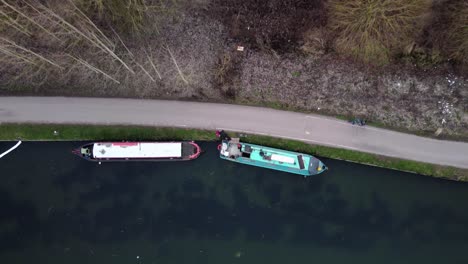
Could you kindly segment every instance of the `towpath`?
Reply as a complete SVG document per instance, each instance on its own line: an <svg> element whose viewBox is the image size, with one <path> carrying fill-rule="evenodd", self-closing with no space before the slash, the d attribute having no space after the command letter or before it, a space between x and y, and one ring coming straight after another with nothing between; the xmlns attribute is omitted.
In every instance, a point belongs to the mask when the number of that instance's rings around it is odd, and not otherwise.
<svg viewBox="0 0 468 264"><path fill-rule="evenodd" d="M317 115L275 110L266 108L222 104L156 100L120 99L89 98L49 97L0 97L0 122L41 123L78 123L101 124L120 124L179 127L209 129L220 129L293 139L310 143L355 150L388 156L437 164L468 168L468 143L437 140L373 127L358 127L341 120Z"/></svg>

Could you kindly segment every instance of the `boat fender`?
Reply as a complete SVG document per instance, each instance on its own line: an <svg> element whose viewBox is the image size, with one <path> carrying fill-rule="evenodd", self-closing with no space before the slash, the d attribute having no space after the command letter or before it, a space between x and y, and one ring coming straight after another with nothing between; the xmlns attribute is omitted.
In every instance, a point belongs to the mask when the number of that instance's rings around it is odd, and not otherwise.
<svg viewBox="0 0 468 264"><path fill-rule="evenodd" d="M221 144L218 144L217 148L219 152L221 149Z"/></svg>

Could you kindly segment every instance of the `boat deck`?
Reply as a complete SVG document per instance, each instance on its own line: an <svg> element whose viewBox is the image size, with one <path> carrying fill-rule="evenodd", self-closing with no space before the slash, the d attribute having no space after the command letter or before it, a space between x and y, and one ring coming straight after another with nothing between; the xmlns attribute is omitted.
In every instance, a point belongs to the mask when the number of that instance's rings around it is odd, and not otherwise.
<svg viewBox="0 0 468 264"><path fill-rule="evenodd" d="M232 140L223 140L219 146L220 156L221 158L245 164L298 174L303 175L304 177L319 174L328 168L319 160L311 155L278 149L246 143L240 143L237 138Z"/></svg>
<svg viewBox="0 0 468 264"><path fill-rule="evenodd" d="M194 146L188 142L183 142L182 145L182 157L188 157L194 154L195 154L196 150Z"/></svg>
<svg viewBox="0 0 468 264"><path fill-rule="evenodd" d="M266 147L261 147L254 145L246 144L242 146L242 152L250 152L250 159L257 161L264 162L284 167L303 170L308 170L310 161L310 157L296 154L297 153L288 152L284 151L280 152L274 150ZM248 149L250 147L251 151Z"/></svg>
<svg viewBox="0 0 468 264"><path fill-rule="evenodd" d="M136 158L182 158L182 147L180 142L100 142L98 143L94 143L93 148L93 157L100 159L113 159Z"/></svg>

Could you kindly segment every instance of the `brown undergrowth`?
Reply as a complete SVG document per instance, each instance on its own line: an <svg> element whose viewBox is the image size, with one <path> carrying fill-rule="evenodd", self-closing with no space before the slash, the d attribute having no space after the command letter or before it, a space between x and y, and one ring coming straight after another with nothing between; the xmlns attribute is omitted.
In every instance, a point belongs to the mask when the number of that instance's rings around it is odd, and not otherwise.
<svg viewBox="0 0 468 264"><path fill-rule="evenodd" d="M431 134L442 129L442 136L466 138L468 129L468 98L467 79L463 77L463 71L454 72L452 66L461 65L464 47L450 44L448 34L464 40L463 22L444 9L461 12L464 2L460 0L437 0L440 6L433 6L421 34L419 27L408 33L413 38L409 55L398 54L403 45L384 42L393 50L387 57L391 62L384 66L374 66L338 52L332 48L341 35L330 30L334 20L322 0L297 0L279 1L235 0L231 1L211 0L123 0L127 5L114 5L116 0L0 0L0 69L0 94L155 98L227 102L260 105L291 110L324 113L332 115L359 116L379 125L420 133ZM395 29L387 37L395 35L401 29ZM237 46L244 46L244 51L237 51ZM134 19L118 19L124 15ZM388 15L401 15L400 11ZM378 38L380 45L385 39ZM404 3L419 3L414 0Z"/></svg>
<svg viewBox="0 0 468 264"><path fill-rule="evenodd" d="M230 30L229 32L231 37L242 41L257 49L268 50L278 53L282 53L290 51L298 46L302 40L302 36L309 28L323 26L326 21L326 12L324 12L324 0L272 0L268 1L236 0L227 1L221 0L214 0L212 5L214 14L223 20Z"/></svg>
<svg viewBox="0 0 468 264"><path fill-rule="evenodd" d="M347 54L371 64L384 64L389 62L393 55L401 51L405 46L410 44L421 30L424 20L424 15L427 15L431 4L431 0L349 0L345 1L341 0L331 0L328 4L330 22L328 28L337 34L335 46L340 53Z"/></svg>
<svg viewBox="0 0 468 264"><path fill-rule="evenodd" d="M428 24L425 29L425 34L419 45L431 55L438 54L445 59L449 59L457 66L456 68L460 74L468 75L468 2L461 0L449 0L438 2L433 9L433 17L431 23Z"/></svg>

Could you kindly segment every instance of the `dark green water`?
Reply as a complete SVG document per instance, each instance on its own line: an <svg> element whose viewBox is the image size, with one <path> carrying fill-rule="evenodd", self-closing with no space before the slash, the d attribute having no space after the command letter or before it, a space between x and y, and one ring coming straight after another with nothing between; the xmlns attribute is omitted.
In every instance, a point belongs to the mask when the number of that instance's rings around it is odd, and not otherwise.
<svg viewBox="0 0 468 264"><path fill-rule="evenodd" d="M299 176L231 163L217 158L216 143L201 143L207 152L196 161L165 163L105 163L101 165L83 160L70 154L70 150L81 144L72 142L52 143L35 143L25 142L16 150L0 160L0 263L195 263L384 263L468 263L468 185L421 176L327 159L321 159L332 169L321 175L305 179ZM13 142L0 142L0 153L12 146Z"/></svg>

